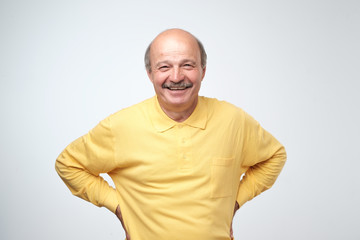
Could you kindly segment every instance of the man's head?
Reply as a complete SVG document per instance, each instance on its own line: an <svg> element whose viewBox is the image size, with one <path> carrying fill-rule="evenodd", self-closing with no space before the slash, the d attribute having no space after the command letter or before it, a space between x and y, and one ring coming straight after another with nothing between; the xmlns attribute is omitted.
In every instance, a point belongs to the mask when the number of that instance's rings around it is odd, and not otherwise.
<svg viewBox="0 0 360 240"><path fill-rule="evenodd" d="M189 34L193 36L197 42L200 51L201 59L201 65L204 69L206 67L207 61L207 54L203 45L200 40L196 38L196 37L189 33ZM151 72L150 52L152 43L152 41L147 48L145 54L144 59L145 67L147 72ZM172 30L176 30L176 29L169 29ZM181 30L182 29L178 29L177 30ZM167 31L169 31L168 29Z"/></svg>
<svg viewBox="0 0 360 240"><path fill-rule="evenodd" d="M148 75L154 86L160 105L165 112L179 112L190 111L190 114L195 109L202 80L205 74L206 66L206 54L202 45L192 34L180 29L170 29L159 34L152 42L148 48L145 55L145 63Z"/></svg>

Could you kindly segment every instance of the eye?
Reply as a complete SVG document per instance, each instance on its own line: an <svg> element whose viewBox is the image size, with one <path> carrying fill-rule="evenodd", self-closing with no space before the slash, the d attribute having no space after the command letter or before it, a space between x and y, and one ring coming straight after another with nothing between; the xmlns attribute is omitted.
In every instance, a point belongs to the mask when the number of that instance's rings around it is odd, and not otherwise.
<svg viewBox="0 0 360 240"><path fill-rule="evenodd" d="M186 69L193 69L195 67L194 64L188 63L186 63L182 66Z"/></svg>
<svg viewBox="0 0 360 240"><path fill-rule="evenodd" d="M168 67L170 66L164 65L163 66L159 66L158 68L160 71L164 71L170 68Z"/></svg>

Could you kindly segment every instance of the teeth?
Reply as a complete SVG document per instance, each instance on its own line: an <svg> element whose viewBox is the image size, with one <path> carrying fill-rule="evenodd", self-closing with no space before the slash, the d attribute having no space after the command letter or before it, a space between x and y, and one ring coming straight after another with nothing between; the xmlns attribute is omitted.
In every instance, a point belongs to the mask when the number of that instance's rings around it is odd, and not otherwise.
<svg viewBox="0 0 360 240"><path fill-rule="evenodd" d="M183 90L187 88L185 87L175 87L171 88L168 89L172 90Z"/></svg>
<svg viewBox="0 0 360 240"><path fill-rule="evenodd" d="M188 88L191 88L192 86L193 85L189 83L187 84L168 84L170 85L164 84L163 83L162 88L166 88L170 90L184 90Z"/></svg>

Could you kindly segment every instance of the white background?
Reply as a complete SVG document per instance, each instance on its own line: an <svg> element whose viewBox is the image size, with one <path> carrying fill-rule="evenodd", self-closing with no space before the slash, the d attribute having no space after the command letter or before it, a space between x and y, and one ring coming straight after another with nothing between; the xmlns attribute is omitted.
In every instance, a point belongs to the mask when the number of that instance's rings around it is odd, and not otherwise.
<svg viewBox="0 0 360 240"><path fill-rule="evenodd" d="M359 149L360 121L359 73L360 61L360 1L312 0L204 1L187 0L177 1L98 1L0 0L0 109L1 113L0 138L0 159L1 163L0 186L0 239L125 239L117 218L105 208L98 208L72 195L54 171L55 158L71 141L84 134L101 120L110 114L152 96L154 92L144 70L143 55L148 44L160 32L168 28L179 27L190 31L202 41L208 53L207 72L200 94L228 101L246 110L285 145L288 153L288 162L273 188L243 206L236 215L234 225L235 239L348 239L360 239L359 222L360 185L359 181L360 153Z"/></svg>

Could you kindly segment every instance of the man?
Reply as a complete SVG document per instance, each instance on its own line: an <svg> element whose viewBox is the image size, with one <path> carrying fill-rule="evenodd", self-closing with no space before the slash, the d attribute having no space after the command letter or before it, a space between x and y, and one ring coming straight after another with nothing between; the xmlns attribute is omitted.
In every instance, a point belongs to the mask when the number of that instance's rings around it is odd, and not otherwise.
<svg viewBox="0 0 360 240"><path fill-rule="evenodd" d="M180 239L193 240L216 240L232 238L232 221L235 211L246 202L272 186L281 170L286 158L284 147L245 112L231 104L213 99L197 96L206 70L206 54L201 43L191 33L178 29L170 29L159 34L150 45L145 55L146 70L156 92L156 96L133 106L119 111L102 121L86 135L73 142L61 153L56 162L56 170L73 194L93 203L98 206L104 206L116 214L123 226L127 239L138 240ZM112 188L98 174L107 173L112 178L116 188Z"/></svg>

